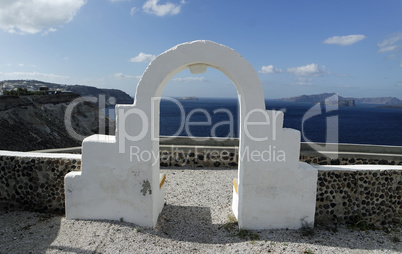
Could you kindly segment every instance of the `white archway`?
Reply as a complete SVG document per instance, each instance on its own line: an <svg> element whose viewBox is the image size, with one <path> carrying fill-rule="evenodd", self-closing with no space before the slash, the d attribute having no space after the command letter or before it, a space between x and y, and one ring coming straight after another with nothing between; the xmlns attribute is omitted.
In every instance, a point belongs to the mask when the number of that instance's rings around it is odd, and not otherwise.
<svg viewBox="0 0 402 254"><path fill-rule="evenodd" d="M94 135L84 140L83 145L82 172L69 173L66 177L66 218L71 219L76 218L115 219L124 218L124 220L145 226L154 226L163 207L164 189L160 184L159 161L152 161L153 155L159 155L159 105L162 92L168 81L179 72L188 68L195 73L203 72L208 67L220 70L233 82L237 90L240 104L239 155L238 177L233 192L233 211L238 219L240 228L256 229L263 228L300 228L300 219L310 222L314 221L316 181L317 171L306 164L299 163L300 135L298 131L282 128L283 120L283 112L266 111L262 87L256 72L250 64L237 52L225 46L209 41L195 41L179 45L161 54L149 64L138 84L133 105L116 105L116 136ZM281 160L274 160L276 155L268 154L277 149L283 155ZM137 158L132 156L134 148ZM145 156L138 157L139 152Z"/></svg>
<svg viewBox="0 0 402 254"><path fill-rule="evenodd" d="M229 78L235 86L238 93L240 109L239 116L240 122L239 127L240 149L244 147L242 142L248 137L244 134L243 121L246 117L247 113L253 110L265 110L265 102L262 87L257 73L247 60L234 50L222 45L209 41L195 41L188 43L180 44L163 53L151 62L144 73L138 84L135 96L134 105L140 108L142 105L149 106L152 99L160 98L165 87L169 80L178 73L188 68L192 71L197 71L196 68L201 69L209 67L219 70ZM153 114L158 117L153 119L153 122L149 122L150 126L154 125L154 137L158 137L159 133L159 104L154 106Z"/></svg>

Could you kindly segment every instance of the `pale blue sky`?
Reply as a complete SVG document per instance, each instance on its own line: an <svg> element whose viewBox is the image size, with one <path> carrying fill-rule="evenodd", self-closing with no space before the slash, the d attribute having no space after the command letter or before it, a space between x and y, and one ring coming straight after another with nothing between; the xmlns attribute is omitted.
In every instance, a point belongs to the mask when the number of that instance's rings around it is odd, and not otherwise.
<svg viewBox="0 0 402 254"><path fill-rule="evenodd" d="M199 39L215 41L232 48L245 57L258 72L264 91L265 97L269 99L327 92L336 92L343 96L369 97L382 96L394 96L402 98L402 1L299 1L185 0L61 0L57 1L33 0L0 0L0 80L15 79L34 79L65 84L77 84L120 89L134 96L138 80L153 57L178 44ZM236 97L236 90L227 77L218 71L209 69L205 74L193 75L188 71L184 71L173 78L164 91L165 96Z"/></svg>

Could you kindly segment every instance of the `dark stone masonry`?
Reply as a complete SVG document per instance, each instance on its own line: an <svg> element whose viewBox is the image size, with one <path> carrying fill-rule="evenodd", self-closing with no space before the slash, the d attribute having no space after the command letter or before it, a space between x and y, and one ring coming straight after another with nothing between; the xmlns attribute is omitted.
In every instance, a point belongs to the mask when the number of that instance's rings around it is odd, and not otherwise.
<svg viewBox="0 0 402 254"><path fill-rule="evenodd" d="M58 213L65 213L64 202L64 176L71 171L79 171L81 168L81 160L57 158L58 159L43 158L6 156L0 156L0 210L22 210L39 212Z"/></svg>
<svg viewBox="0 0 402 254"><path fill-rule="evenodd" d="M376 225L399 224L402 222L402 170L362 170L358 171L332 170L319 170L318 175L317 195L316 204L316 212L315 217L316 223L324 224L331 223L355 223L362 221Z"/></svg>
<svg viewBox="0 0 402 254"><path fill-rule="evenodd" d="M402 170L389 169L379 170L351 170L321 169L318 173L316 210L315 221L320 224L337 223L354 223L358 221L363 221L377 225L398 224L402 223ZM6 211L19 210L64 214L64 177L68 172L81 170L81 160L77 157L43 158L14 155L0 154L0 210ZM172 150L160 148L160 167L182 166L193 167L220 167L237 168L237 149L226 149L202 150L198 151L189 149ZM302 154L300 160L311 164L322 165L348 165L365 164L388 165L402 165L402 161L398 160L346 158L331 159L324 156L308 156Z"/></svg>

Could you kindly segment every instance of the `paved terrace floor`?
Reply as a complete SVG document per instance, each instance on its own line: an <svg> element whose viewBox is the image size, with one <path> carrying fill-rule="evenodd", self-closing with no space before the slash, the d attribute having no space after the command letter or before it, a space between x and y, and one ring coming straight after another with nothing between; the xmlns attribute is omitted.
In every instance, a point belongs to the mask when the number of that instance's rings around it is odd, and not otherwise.
<svg viewBox="0 0 402 254"><path fill-rule="evenodd" d="M363 231L342 226L319 226L314 229L314 236L307 230L269 230L246 232L239 234L235 224L230 223L232 190L232 179L237 176L237 170L217 168L213 169L179 169L162 169L161 172L167 173L165 205L156 228L142 228L132 224L124 222L77 220L67 220L62 216L25 212L0 213L0 253L230 253L234 252L245 253L396 253L402 252L402 234L401 227L394 227L378 230L371 230Z"/></svg>

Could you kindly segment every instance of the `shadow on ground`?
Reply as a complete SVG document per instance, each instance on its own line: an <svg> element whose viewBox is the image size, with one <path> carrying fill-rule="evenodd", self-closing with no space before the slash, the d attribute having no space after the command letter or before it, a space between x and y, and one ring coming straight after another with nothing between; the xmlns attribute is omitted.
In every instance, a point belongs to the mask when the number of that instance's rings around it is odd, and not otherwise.
<svg viewBox="0 0 402 254"><path fill-rule="evenodd" d="M235 249L262 252L270 250L274 252L285 248L289 248L294 250L307 247L321 246L326 250L335 250L331 247L363 251L368 250L375 251L402 251L401 241L392 242L392 237L400 237L400 231L393 231L387 234L379 230L375 231L371 230L366 231L352 230L344 226L327 228L321 226L314 228L314 235L304 235L302 230L272 230L248 231L240 236L237 225L233 220L223 224L213 224L210 207L166 205L161 213L157 226L153 228L143 228L131 223L111 221L77 220L67 220L63 217L45 214L25 212L0 213L0 253L113 253L131 253L135 250L139 252L176 252L197 250L206 251L229 252Z"/></svg>
<svg viewBox="0 0 402 254"><path fill-rule="evenodd" d="M56 239L61 225L61 217L56 215L41 213L22 212L0 212L0 253L29 253L33 250L38 250L36 251L44 250Z"/></svg>
<svg viewBox="0 0 402 254"><path fill-rule="evenodd" d="M346 248L364 250L388 249L401 251L402 245L400 237L400 227L397 227L390 231L386 232L382 230L370 230L364 231L357 229L352 229L345 225L338 226L334 225L319 225L314 228L307 227L297 230L279 229L273 230L239 230L237 223L233 221L234 216L229 216L227 224L213 224L209 207L165 205L159 218L158 223L155 229L149 229L144 232L179 241L212 244L226 244L251 241L252 242L261 241L268 242L291 243L302 243L320 245L331 247Z"/></svg>

